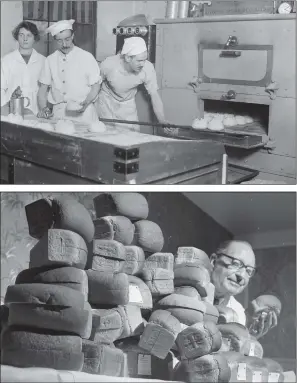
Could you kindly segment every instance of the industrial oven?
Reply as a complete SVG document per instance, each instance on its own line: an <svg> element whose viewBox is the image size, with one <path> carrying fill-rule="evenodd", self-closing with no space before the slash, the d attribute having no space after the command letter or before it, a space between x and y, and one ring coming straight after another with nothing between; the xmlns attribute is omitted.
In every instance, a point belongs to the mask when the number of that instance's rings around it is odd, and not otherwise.
<svg viewBox="0 0 297 383"><path fill-rule="evenodd" d="M156 59L156 25L150 24L149 23L145 15L140 14L125 19L119 23L117 27L113 28L113 34L116 35L116 49L115 47L116 54L120 53L125 39L134 36L143 38L145 40L148 50L148 60L154 64ZM136 103L139 119L141 121L151 123L155 122L154 114L152 108L149 97L144 87L141 86L136 96ZM153 133L153 129L150 125L141 128L141 131L145 133Z"/></svg>
<svg viewBox="0 0 297 383"><path fill-rule="evenodd" d="M179 125L191 125L194 119L203 117L205 112L222 114L226 113L249 116L250 123L226 129L222 132L198 131L179 129L178 136L192 139L206 137L225 143L230 162L260 170L260 179L296 183L295 170L295 141L296 125L295 106L296 102L295 79L295 30L296 24L295 15L263 14L259 15L222 16L177 20L154 20L157 24L157 38L156 69L167 118Z"/></svg>

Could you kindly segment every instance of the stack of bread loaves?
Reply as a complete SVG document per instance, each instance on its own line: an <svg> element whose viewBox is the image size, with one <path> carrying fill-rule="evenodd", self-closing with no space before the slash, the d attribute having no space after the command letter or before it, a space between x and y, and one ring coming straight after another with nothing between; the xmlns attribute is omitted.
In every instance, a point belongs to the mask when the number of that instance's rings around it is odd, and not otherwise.
<svg viewBox="0 0 297 383"><path fill-rule="evenodd" d="M226 357L231 371L231 382L283 382L284 379L283 370L279 363L268 358L263 358L263 348L257 339L250 334L252 329L249 329L235 322L236 316L232 309L223 307L218 307L220 314L218 327L222 335L222 346L218 353ZM265 315L273 309L278 317L281 311L281 302L275 297L271 295L262 295L252 301L247 311L251 314L253 326L257 323L257 318L261 315Z"/></svg>
<svg viewBox="0 0 297 383"><path fill-rule="evenodd" d="M95 227L95 234L93 244L93 256L91 268L87 272L89 280L89 301L92 305L93 315L93 326L92 337L96 339L113 341L118 349L123 351L127 358L128 368L127 372L129 377L169 379L170 354L165 362L137 345L146 325L146 320L151 312L154 298L170 294L174 291L173 276L173 254L167 253L161 253L164 243L163 234L160 227L154 222L147 220L149 212L148 203L143 195L136 193L112 193L110 194L102 194L95 198L94 202L97 218L94 223Z"/></svg>
<svg viewBox="0 0 297 383"><path fill-rule="evenodd" d="M39 240L30 253L29 269L23 270L17 277L15 285L10 285L7 290L5 298L5 305L9 307L8 326L2 331L1 344L1 363L21 367L46 367L55 369L81 371L83 366L84 356L82 349L82 339L88 339L91 333L92 323L91 307L87 301L88 291L88 285L86 273L84 269L87 261L87 243L93 239L94 231L94 226L89 213L84 207L73 199L57 198L39 200L26 206L26 212L30 235Z"/></svg>

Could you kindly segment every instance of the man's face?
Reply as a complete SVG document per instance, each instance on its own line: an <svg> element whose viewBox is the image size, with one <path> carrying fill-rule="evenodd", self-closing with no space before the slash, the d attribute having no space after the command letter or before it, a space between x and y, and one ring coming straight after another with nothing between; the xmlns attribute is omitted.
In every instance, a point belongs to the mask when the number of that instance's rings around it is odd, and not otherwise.
<svg viewBox="0 0 297 383"><path fill-rule="evenodd" d="M23 49L32 49L33 45L35 41L34 36L30 31L24 28L19 29L18 40L19 46Z"/></svg>
<svg viewBox="0 0 297 383"><path fill-rule="evenodd" d="M143 68L148 57L147 51L143 53L139 54L132 57L129 57L129 64L131 71L136 73L140 73Z"/></svg>
<svg viewBox="0 0 297 383"><path fill-rule="evenodd" d="M213 261L214 268L212 274L212 282L215 286L216 292L217 297L222 297L228 295L236 295L242 292L249 282L250 278L245 268L243 268L236 270L230 266L228 267L233 260L225 256L219 256ZM244 265L252 267L255 267L255 256L251 248L247 245L243 243L238 243L234 242L229 245L227 249L224 250L224 254L228 255L239 260L243 262Z"/></svg>
<svg viewBox="0 0 297 383"><path fill-rule="evenodd" d="M66 54L70 52L73 47L73 34L71 30L65 30L63 31L62 31L56 35L55 36L55 40L58 46L58 48L62 53Z"/></svg>

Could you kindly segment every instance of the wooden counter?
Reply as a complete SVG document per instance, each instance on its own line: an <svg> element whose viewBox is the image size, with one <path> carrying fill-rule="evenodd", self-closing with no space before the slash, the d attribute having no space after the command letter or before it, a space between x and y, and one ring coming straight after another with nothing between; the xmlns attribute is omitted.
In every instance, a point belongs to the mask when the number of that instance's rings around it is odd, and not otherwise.
<svg viewBox="0 0 297 383"><path fill-rule="evenodd" d="M138 133L119 128L110 129L103 133L89 133L82 129L77 131L75 135L67 135L16 124L2 120L1 125L1 179L9 183L24 184L134 184L163 183L211 184L220 183L221 160L225 150L221 143L207 140L188 141Z"/></svg>

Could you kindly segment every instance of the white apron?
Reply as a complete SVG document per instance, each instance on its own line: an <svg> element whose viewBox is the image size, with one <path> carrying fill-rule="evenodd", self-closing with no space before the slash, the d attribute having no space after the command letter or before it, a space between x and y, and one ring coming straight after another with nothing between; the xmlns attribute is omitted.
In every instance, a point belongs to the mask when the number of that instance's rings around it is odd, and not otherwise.
<svg viewBox="0 0 297 383"><path fill-rule="evenodd" d="M114 119L119 120L134 121L138 121L137 107L136 106L135 97L129 100L121 101L116 100L113 96L108 93L103 89L101 90L95 104L99 118ZM103 123L108 127L116 128L114 127L124 128L135 131L140 131L140 126L135 124L111 123Z"/></svg>

